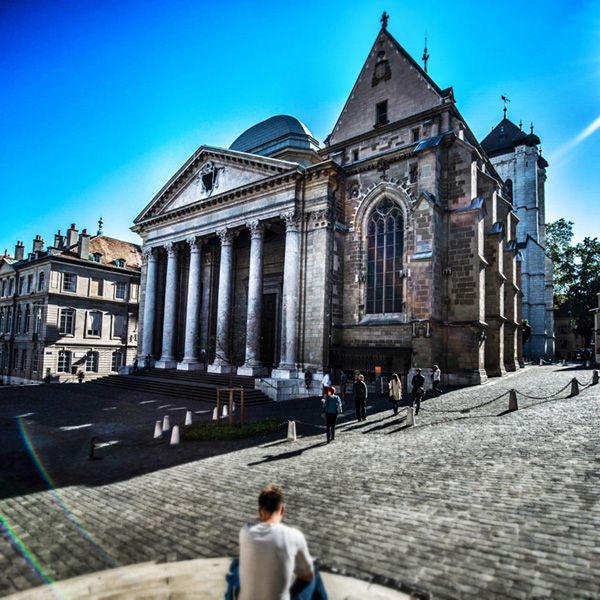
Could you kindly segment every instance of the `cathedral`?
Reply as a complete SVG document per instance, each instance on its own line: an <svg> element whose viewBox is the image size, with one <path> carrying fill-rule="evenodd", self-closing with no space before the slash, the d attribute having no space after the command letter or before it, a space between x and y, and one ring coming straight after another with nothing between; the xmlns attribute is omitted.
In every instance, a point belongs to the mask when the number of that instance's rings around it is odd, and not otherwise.
<svg viewBox="0 0 600 600"><path fill-rule="evenodd" d="M533 154L533 138L510 150L516 155L512 191L506 184L510 159L498 146L489 152L479 143L456 106L452 88L441 89L389 32L386 13L376 40L331 133L321 144L298 118L285 115L274 116L247 129L227 149L201 145L136 218L133 229L142 237L144 258L140 304L140 357L154 356L157 368L198 369L256 377L256 386L276 400L304 395L304 373L309 369L318 380L327 369L410 376L416 367L440 366L447 384L476 384L519 368L522 363L521 320L524 305L532 322L544 311L538 301L523 305L522 271L533 274L535 253L526 254L531 244L543 245L543 205L538 214L538 238L519 235L521 223L533 217L513 201L530 177L543 178L543 159L536 153L537 171L520 168L521 154ZM541 333L534 327L530 342L537 349ZM541 294L545 284L529 282Z"/></svg>

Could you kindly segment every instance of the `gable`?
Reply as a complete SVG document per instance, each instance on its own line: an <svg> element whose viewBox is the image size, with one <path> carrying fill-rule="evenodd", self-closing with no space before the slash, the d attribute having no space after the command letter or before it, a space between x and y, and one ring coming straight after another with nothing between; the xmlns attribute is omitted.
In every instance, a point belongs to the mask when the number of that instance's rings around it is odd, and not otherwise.
<svg viewBox="0 0 600 600"><path fill-rule="evenodd" d="M328 140L330 145L334 145L358 135L373 131L376 123L376 105L387 100L387 122L394 122L435 107L442 103L442 92L439 88L402 47L386 30L382 28L371 50L338 120Z"/></svg>
<svg viewBox="0 0 600 600"><path fill-rule="evenodd" d="M297 164L285 161L226 150L203 147L187 161L176 174L163 188L135 220L136 224L146 219L188 206L231 191L295 168Z"/></svg>

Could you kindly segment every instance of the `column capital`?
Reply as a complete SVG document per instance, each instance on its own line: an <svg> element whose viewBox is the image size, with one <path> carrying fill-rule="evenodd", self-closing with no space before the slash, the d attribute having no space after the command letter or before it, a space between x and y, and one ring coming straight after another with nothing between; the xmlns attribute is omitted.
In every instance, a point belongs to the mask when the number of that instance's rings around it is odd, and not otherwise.
<svg viewBox="0 0 600 600"><path fill-rule="evenodd" d="M178 250L173 241L166 242L163 246L167 253L169 258L174 258L177 256Z"/></svg>
<svg viewBox="0 0 600 600"><path fill-rule="evenodd" d="M251 238L262 238L264 234L265 227L263 223L262 223L258 219L246 221L246 227L250 230Z"/></svg>
<svg viewBox="0 0 600 600"><path fill-rule="evenodd" d="M192 252L200 252L202 244L203 243L201 239L195 236L191 236L186 239L187 244L189 245L191 253Z"/></svg>
<svg viewBox="0 0 600 600"><path fill-rule="evenodd" d="M282 218L285 222L286 230L288 232L295 232L299 231L300 223L300 218L295 210L290 210L282 214Z"/></svg>
<svg viewBox="0 0 600 600"><path fill-rule="evenodd" d="M233 241L234 234L232 230L226 227L224 227L217 230L216 233L219 236L222 246L231 245Z"/></svg>
<svg viewBox="0 0 600 600"><path fill-rule="evenodd" d="M145 263L152 261L152 262L156 262L157 258L156 251L155 253L155 248L150 246L147 246L142 249L142 258Z"/></svg>

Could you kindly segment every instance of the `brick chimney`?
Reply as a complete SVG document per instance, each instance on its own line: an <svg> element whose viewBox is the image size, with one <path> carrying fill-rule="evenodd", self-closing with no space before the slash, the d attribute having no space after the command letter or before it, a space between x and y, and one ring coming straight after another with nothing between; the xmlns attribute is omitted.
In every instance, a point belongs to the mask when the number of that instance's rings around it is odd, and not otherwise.
<svg viewBox="0 0 600 600"><path fill-rule="evenodd" d="M72 223L70 228L67 230L66 237L66 244L67 248L70 248L78 243L78 231L74 223Z"/></svg>
<svg viewBox="0 0 600 600"><path fill-rule="evenodd" d="M24 245L22 241L18 241L15 247L15 254L14 256L16 260L23 260L24 258Z"/></svg>
<svg viewBox="0 0 600 600"><path fill-rule="evenodd" d="M44 241L40 235L36 235L33 241L32 251L33 253L40 252L43 250L44 245Z"/></svg>
<svg viewBox="0 0 600 600"><path fill-rule="evenodd" d="M54 242L53 247L57 249L62 249L64 246L64 238L61 232L61 230L57 230L59 231L54 235Z"/></svg>
<svg viewBox="0 0 600 600"><path fill-rule="evenodd" d="M79 236L78 247L78 256L84 259L88 259L90 251L90 236L87 232L87 229L83 229Z"/></svg>

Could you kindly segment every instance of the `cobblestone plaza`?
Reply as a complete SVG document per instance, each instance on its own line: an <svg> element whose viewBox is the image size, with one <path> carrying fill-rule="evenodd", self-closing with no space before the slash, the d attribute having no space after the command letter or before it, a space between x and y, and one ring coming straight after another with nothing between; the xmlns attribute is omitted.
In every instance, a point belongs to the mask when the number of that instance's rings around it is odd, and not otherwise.
<svg viewBox="0 0 600 600"><path fill-rule="evenodd" d="M6 467L16 454L10 442L15 420L28 430L32 451L55 487L50 490L25 479L20 488L7 486L0 504L5 536L0 537L0 591L3 595L44 583L33 564L50 579L59 580L111 567L158 559L168 561L236 555L239 525L254 518L256 491L267 482L281 483L287 492L288 522L305 531L311 548L324 566L364 578L387 579L396 587L430 598L600 598L600 435L597 425L600 409L600 386L591 386L569 399L569 388L548 401L533 399L555 393L576 377L584 384L591 379L592 371L554 366L529 368L484 386L454 390L425 402L416 427L406 429L402 415L393 418L384 397L371 403L367 422L357 423L348 402L335 443L325 446L319 425L318 400L304 400L255 409L284 420L286 416L300 419L298 442L284 442L285 430L265 441L218 447L187 443L173 450L166 442L148 443L154 418L170 409L173 416L186 406L106 392L81 402L97 385L59 386L64 399L43 403L40 395L46 388L1 391L0 420L4 442L0 457ZM104 460L87 462L88 437L105 432L131 443L101 449ZM518 389L519 410L506 414L509 388ZM69 450L71 465L60 474L60 445ZM80 415L61 410L61 405L80 402ZM187 404L201 418L211 407ZM469 412L465 410L503 395L497 400ZM94 471L107 476L94 482ZM138 465L141 475L130 476Z"/></svg>

